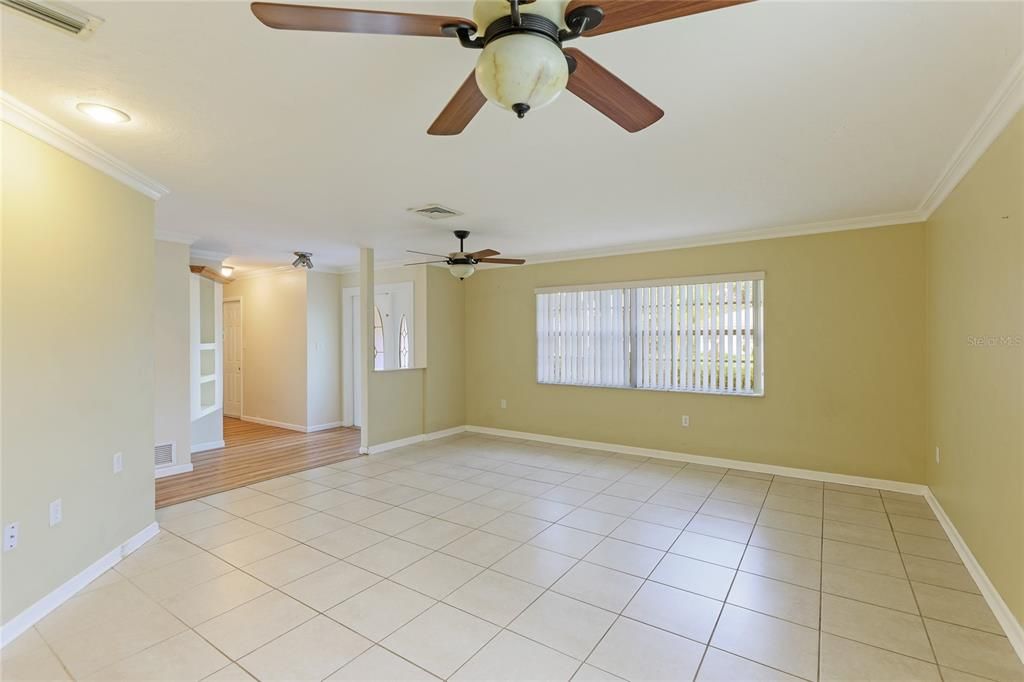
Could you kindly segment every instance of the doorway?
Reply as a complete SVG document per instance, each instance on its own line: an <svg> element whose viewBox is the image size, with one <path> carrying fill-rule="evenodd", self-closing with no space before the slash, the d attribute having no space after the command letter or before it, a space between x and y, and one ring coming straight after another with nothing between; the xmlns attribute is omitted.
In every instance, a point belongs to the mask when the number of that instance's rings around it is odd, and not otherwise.
<svg viewBox="0 0 1024 682"><path fill-rule="evenodd" d="M224 398L223 407L225 416L240 418L242 414L242 362L243 356L242 331L242 307L241 298L224 299L223 308L223 343Z"/></svg>

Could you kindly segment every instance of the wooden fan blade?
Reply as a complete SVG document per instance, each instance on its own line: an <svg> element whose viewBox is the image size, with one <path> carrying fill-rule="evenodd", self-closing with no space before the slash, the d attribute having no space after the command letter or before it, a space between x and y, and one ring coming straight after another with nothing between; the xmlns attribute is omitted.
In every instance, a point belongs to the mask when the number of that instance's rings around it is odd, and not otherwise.
<svg viewBox="0 0 1024 682"><path fill-rule="evenodd" d="M469 75L427 131L431 135L455 135L461 133L485 103L486 99L477 86L475 72L471 71Z"/></svg>
<svg viewBox="0 0 1024 682"><path fill-rule="evenodd" d="M567 89L631 133L644 129L663 117L663 111L595 61L576 48L568 48L563 51L576 61L576 67L569 77Z"/></svg>
<svg viewBox="0 0 1024 682"><path fill-rule="evenodd" d="M477 260L481 263L486 263L509 264L520 265L526 263L525 259L505 258L482 258Z"/></svg>
<svg viewBox="0 0 1024 682"><path fill-rule="evenodd" d="M277 29L373 34L404 35L436 37L454 37L454 33L443 32L445 26L465 26L475 32L475 24L470 20L458 17L437 16L378 11L259 2L251 3L252 13L266 26Z"/></svg>
<svg viewBox="0 0 1024 682"><path fill-rule="evenodd" d="M413 266L425 264L442 263L448 263L447 259L443 260L427 261L423 262L409 263L404 264L404 266Z"/></svg>
<svg viewBox="0 0 1024 682"><path fill-rule="evenodd" d="M480 251L468 254L468 257L475 260L479 260L493 256L497 256L501 253L492 249L485 249Z"/></svg>
<svg viewBox="0 0 1024 682"><path fill-rule="evenodd" d="M754 1L752 0L572 0L567 4L566 15L581 6L596 5L604 11L604 17L600 24L592 30L586 30L583 36L593 36L719 9Z"/></svg>

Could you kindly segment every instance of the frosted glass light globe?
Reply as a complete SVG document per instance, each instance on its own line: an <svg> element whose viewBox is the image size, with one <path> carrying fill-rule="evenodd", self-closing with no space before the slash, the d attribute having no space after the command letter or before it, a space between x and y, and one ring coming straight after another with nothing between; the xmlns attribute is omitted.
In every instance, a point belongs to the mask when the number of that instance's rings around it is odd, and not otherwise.
<svg viewBox="0 0 1024 682"><path fill-rule="evenodd" d="M566 86L568 79L568 66L564 55L557 45L544 37L523 33L503 37L491 42L482 50L475 71L478 87L487 99L506 109L512 109L515 104L527 104L531 110L543 107L553 101Z"/></svg>
<svg viewBox="0 0 1024 682"><path fill-rule="evenodd" d="M475 271L475 267L471 264L454 264L449 267L449 271L452 276L461 279L472 276Z"/></svg>

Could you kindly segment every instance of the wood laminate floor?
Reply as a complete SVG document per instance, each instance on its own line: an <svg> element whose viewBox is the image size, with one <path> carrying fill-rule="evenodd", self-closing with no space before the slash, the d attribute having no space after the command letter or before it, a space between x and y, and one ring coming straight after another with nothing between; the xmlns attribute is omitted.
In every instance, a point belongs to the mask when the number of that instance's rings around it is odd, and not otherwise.
<svg viewBox="0 0 1024 682"><path fill-rule="evenodd" d="M360 434L358 429L345 427L312 433L302 433L227 417L224 420L225 447L193 455L192 460L194 468L193 472L157 479L156 484L156 504L157 508L248 485L265 480L341 461L358 456Z"/></svg>

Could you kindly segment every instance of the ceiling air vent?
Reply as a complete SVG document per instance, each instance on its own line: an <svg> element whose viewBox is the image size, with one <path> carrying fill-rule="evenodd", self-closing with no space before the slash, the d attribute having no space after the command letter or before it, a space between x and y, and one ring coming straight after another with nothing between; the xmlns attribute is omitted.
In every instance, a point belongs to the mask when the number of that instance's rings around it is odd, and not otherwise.
<svg viewBox="0 0 1024 682"><path fill-rule="evenodd" d="M449 218L463 215L462 213L453 209L437 204L429 204L423 207L407 209L409 211L434 220Z"/></svg>
<svg viewBox="0 0 1024 682"><path fill-rule="evenodd" d="M0 4L21 12L62 30L81 37L86 37L100 24L102 20L77 11L69 10L64 7L48 3L33 2L29 0L0 0Z"/></svg>
<svg viewBox="0 0 1024 682"><path fill-rule="evenodd" d="M154 458L155 466L159 467L173 464L174 460L174 444L171 442L156 445L154 449Z"/></svg>

